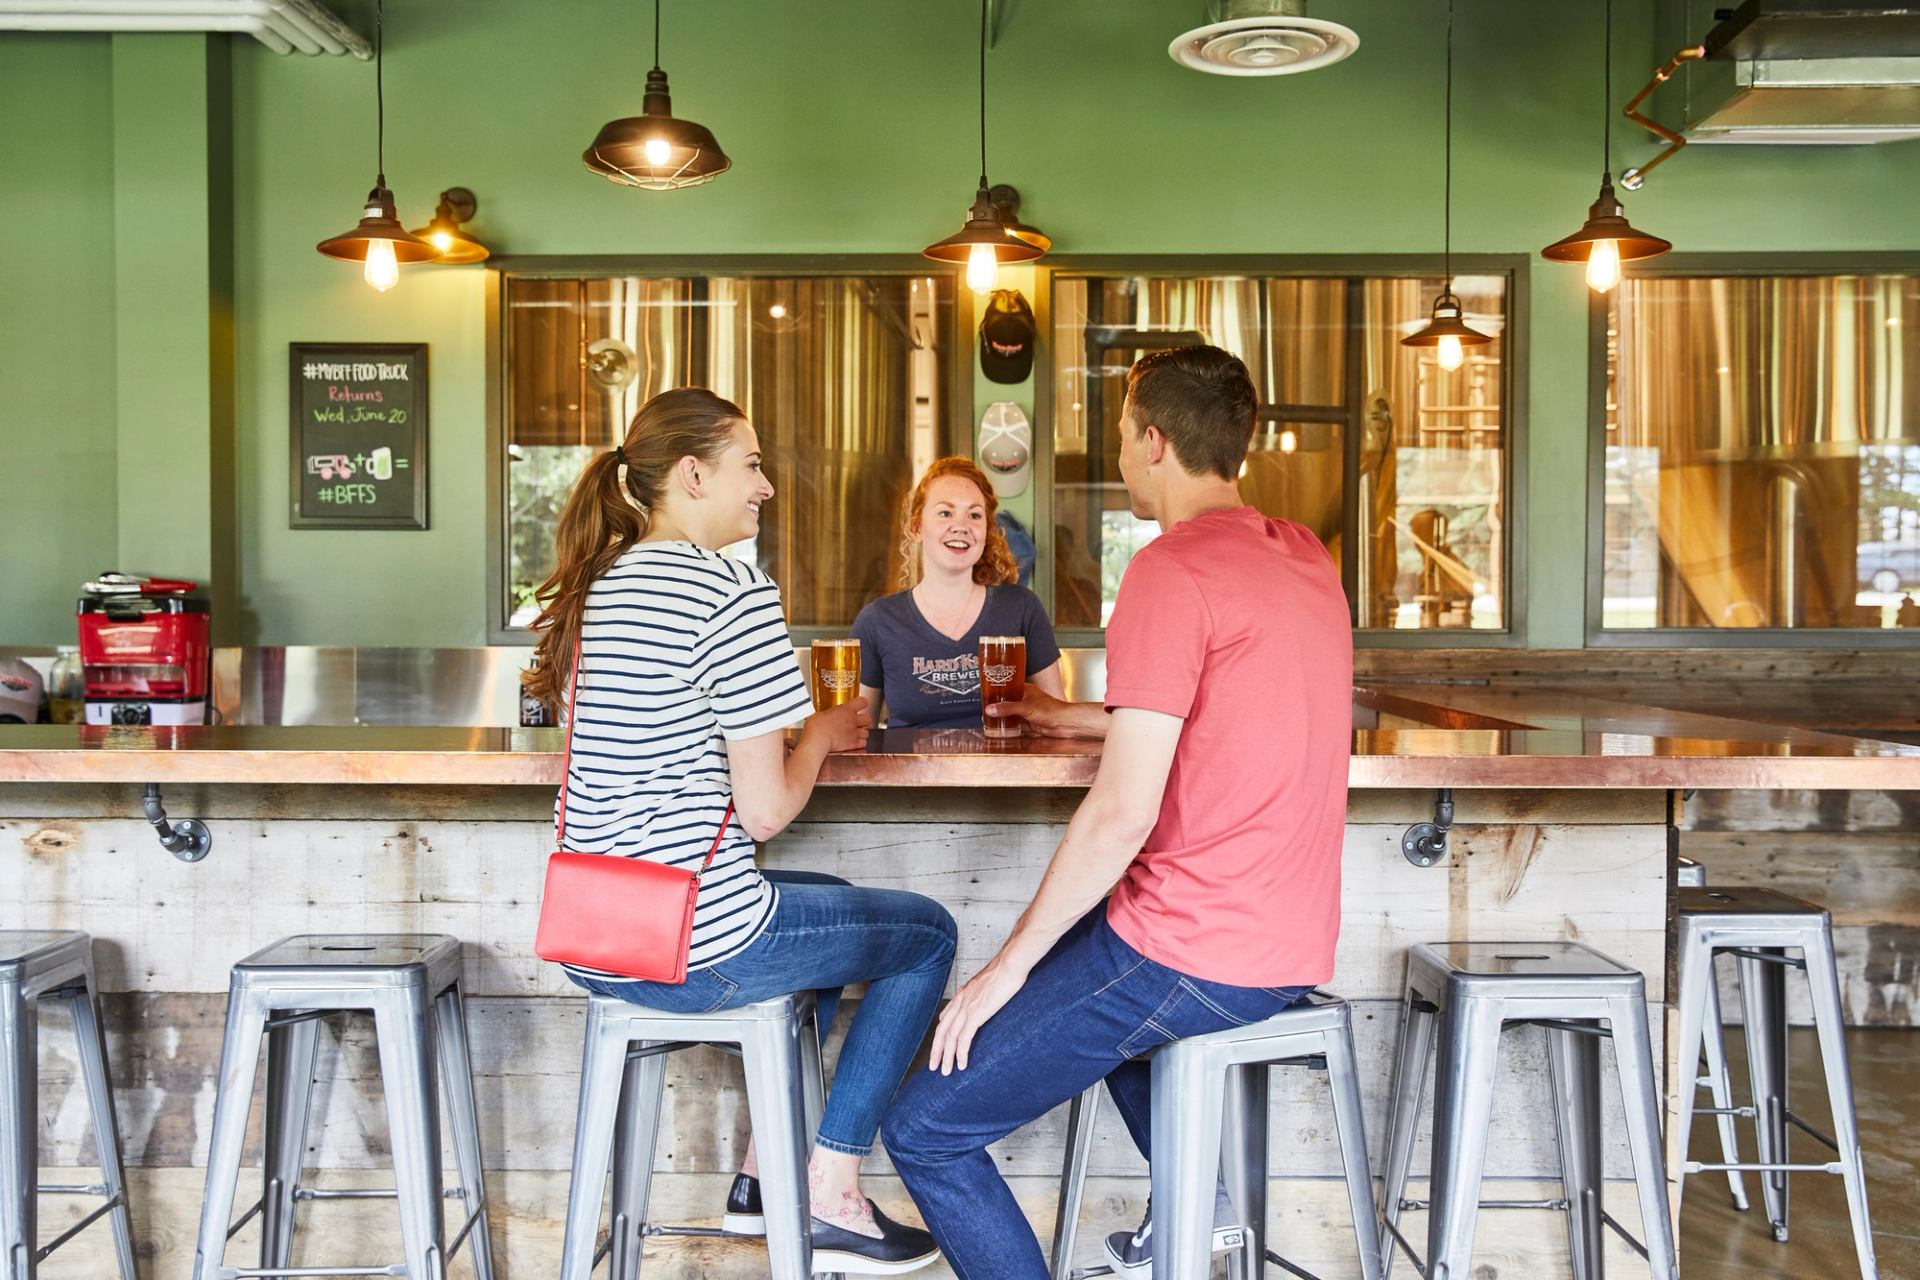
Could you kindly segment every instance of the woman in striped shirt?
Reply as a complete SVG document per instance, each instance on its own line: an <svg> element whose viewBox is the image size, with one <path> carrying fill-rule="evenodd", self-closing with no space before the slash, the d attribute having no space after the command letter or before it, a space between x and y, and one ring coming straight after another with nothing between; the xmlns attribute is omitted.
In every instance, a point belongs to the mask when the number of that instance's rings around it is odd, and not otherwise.
<svg viewBox="0 0 1920 1280"><path fill-rule="evenodd" d="M827 753L864 747L869 720L864 699L813 714L775 583L754 565L720 554L722 548L757 535L761 505L772 497L754 429L738 407L703 389L680 389L659 394L641 407L621 444L589 462L568 498L557 526L557 566L540 590L538 664L526 684L551 706L561 704L580 644L566 791L565 848L697 867L726 823L697 900L685 983L667 984L569 968L572 981L595 992L674 1012L713 1012L806 989L817 989L823 1035L845 983L870 983L847 1033L809 1166L816 1268L825 1271L894 1275L931 1262L938 1252L926 1231L888 1221L859 1190L859 1164L877 1136L879 1117L924 1037L942 993L954 951L955 921L939 903L910 892L857 887L823 874L759 870L754 845L782 831L806 804ZM758 1192L751 1152L726 1206L729 1228L759 1233ZM803 725L790 750L783 729Z"/></svg>

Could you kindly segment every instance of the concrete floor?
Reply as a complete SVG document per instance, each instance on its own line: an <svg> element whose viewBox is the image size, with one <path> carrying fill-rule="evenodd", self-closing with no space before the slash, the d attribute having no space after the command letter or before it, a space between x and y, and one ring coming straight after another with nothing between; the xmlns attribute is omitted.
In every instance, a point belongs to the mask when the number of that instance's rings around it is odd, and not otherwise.
<svg viewBox="0 0 1920 1280"><path fill-rule="evenodd" d="M1839 1280L1860 1275L1841 1178L1814 1173L1791 1176L1788 1244L1776 1243L1769 1232L1755 1175L1745 1174L1749 1211L1734 1211L1723 1173L1689 1177L1683 1209L1680 1244L1681 1271L1686 1280L1754 1280L1757 1276ZM1875 1248L1882 1280L1920 1280L1920 1031L1908 1029L1851 1030L1847 1037L1866 1164ZM1790 1033L1790 1089L1795 1111L1816 1127L1831 1132L1817 1043L1811 1028ZM1740 1028L1729 1027L1727 1044L1736 1102L1747 1100L1744 1043ZM1696 1118L1690 1150L1695 1159L1718 1160L1718 1141L1711 1117ZM1790 1141L1793 1160L1810 1162L1826 1158L1819 1143L1796 1132ZM1741 1159L1755 1160L1751 1121L1737 1121Z"/></svg>

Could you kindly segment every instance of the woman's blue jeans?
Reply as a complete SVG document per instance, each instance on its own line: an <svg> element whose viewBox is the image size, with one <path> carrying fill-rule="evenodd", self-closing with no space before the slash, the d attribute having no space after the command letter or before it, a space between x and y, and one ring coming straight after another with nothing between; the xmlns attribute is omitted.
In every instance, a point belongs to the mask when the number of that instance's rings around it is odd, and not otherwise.
<svg viewBox="0 0 1920 1280"><path fill-rule="evenodd" d="M841 1049L817 1141L822 1148L864 1156L872 1147L882 1113L922 1043L942 995L954 953L957 927L950 913L934 900L911 892L860 887L826 874L767 870L765 876L779 887L779 902L768 928L741 952L710 967L690 972L684 984L573 977L584 988L646 1007L680 1013L720 1011L809 989L817 992L819 1025L824 1039L846 983L868 982Z"/></svg>

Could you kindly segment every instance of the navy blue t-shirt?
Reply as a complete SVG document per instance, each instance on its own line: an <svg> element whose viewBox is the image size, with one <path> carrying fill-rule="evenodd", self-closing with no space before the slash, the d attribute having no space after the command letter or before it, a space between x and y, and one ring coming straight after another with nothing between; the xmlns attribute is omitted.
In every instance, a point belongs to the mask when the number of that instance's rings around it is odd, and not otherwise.
<svg viewBox="0 0 1920 1280"><path fill-rule="evenodd" d="M1010 584L989 587L979 616L964 637L955 641L927 623L908 590L883 597L862 608L849 633L861 642L861 683L881 690L891 727L979 728L983 717L978 671L978 644L980 636L1021 635L1026 638L1027 677L1051 667L1060 659L1051 624L1038 597L1024 587Z"/></svg>

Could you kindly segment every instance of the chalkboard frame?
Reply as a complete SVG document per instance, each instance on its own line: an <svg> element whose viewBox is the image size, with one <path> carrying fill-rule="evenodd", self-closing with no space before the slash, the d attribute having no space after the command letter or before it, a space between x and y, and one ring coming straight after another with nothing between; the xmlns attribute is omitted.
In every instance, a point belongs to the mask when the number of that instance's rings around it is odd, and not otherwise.
<svg viewBox="0 0 1920 1280"><path fill-rule="evenodd" d="M428 343L377 343L293 342L289 344L289 496L291 529L384 529L427 530L428 526ZM412 486L412 517L403 519L381 518L358 518L336 510L325 515L305 513L302 509L303 416L302 411L302 362L311 359L405 359L413 362L417 394L412 420L412 444L409 457Z"/></svg>

